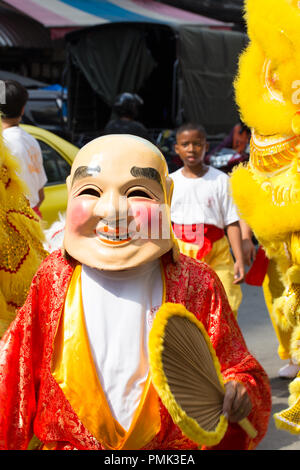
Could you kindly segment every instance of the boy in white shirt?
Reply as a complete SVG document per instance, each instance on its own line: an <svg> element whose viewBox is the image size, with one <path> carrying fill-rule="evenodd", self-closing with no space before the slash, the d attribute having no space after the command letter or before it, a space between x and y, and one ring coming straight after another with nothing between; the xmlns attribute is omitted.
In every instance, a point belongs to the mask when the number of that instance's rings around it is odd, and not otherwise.
<svg viewBox="0 0 300 470"><path fill-rule="evenodd" d="M28 91L19 83L9 79L5 83L5 90L6 104L0 104L0 109L2 120L4 143L18 160L20 164L20 174L18 175L25 184L28 190L27 194L25 194L29 201L31 206L41 218L41 214L39 208L44 199L44 186L48 180L43 165L43 160L40 147L36 139L19 126L28 98Z"/></svg>
<svg viewBox="0 0 300 470"><path fill-rule="evenodd" d="M241 234L238 215L229 192L229 178L225 173L204 164L204 157L208 149L205 130L200 125L189 123L182 126L177 130L175 150L182 161L184 166L170 175L174 182L174 189L171 207L171 216L174 232L178 240L180 251L186 255L204 261L212 267L218 275L222 282L232 309L236 316L242 297L241 289L239 285L244 279L244 265ZM235 259L235 263L230 252L230 244Z"/></svg>

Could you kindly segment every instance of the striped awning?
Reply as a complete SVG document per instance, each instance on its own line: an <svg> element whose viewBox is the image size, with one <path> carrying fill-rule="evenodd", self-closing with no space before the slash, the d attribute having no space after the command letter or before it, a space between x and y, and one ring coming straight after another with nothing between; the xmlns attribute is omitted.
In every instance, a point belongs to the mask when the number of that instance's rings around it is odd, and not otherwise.
<svg viewBox="0 0 300 470"><path fill-rule="evenodd" d="M51 48L51 39L49 30L33 18L20 13L14 9L7 8L2 1L0 4L0 48L9 48L14 47L23 49Z"/></svg>
<svg viewBox="0 0 300 470"><path fill-rule="evenodd" d="M114 22L151 22L169 24L201 24L205 26L221 27L226 24L219 21L151 0L25 0L5 0L6 3L41 23L48 28L67 28L85 27Z"/></svg>

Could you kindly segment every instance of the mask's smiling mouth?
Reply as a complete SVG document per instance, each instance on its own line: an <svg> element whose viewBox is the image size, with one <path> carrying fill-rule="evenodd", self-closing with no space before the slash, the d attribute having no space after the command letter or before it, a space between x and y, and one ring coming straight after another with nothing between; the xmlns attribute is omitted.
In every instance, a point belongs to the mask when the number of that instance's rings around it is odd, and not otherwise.
<svg viewBox="0 0 300 470"><path fill-rule="evenodd" d="M117 244L131 240L131 238L128 233L119 234L117 230L116 230L107 232L99 230L95 230L96 236L102 240L100 241L108 242L109 244L112 243L117 243Z"/></svg>
<svg viewBox="0 0 300 470"><path fill-rule="evenodd" d="M95 233L98 239L102 242L108 244L118 245L123 244L129 242L132 238L128 232L127 224L121 225L119 221L117 226L102 225L95 229Z"/></svg>

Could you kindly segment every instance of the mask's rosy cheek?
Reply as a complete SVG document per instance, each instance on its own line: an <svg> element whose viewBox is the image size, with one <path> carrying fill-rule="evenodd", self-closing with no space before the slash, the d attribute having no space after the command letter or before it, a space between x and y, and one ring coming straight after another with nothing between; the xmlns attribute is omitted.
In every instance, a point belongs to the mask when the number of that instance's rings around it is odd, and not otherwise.
<svg viewBox="0 0 300 470"><path fill-rule="evenodd" d="M68 215L67 220L70 227L73 231L80 231L80 228L84 226L91 218L92 214L91 205L90 201L87 201L82 198L76 198L78 199L73 199L68 210Z"/></svg>
<svg viewBox="0 0 300 470"><path fill-rule="evenodd" d="M135 199L134 201L130 201L129 212L129 224L130 232L134 232L138 235L143 238L160 238L161 228L161 205L153 201L146 201L145 199L141 200Z"/></svg>

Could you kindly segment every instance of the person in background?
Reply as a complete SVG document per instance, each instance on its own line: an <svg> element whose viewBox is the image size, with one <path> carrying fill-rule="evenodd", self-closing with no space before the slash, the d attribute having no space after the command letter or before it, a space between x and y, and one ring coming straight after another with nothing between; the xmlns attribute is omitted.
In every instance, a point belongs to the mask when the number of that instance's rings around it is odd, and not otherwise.
<svg viewBox="0 0 300 470"><path fill-rule="evenodd" d="M41 220L31 208L28 200L24 195L24 185L18 176L19 163L4 144L3 140L1 120L0 121L0 209L1 213L0 234L0 339L15 318L17 311L25 301L34 275L47 254L43 247L44 237Z"/></svg>
<svg viewBox="0 0 300 470"><path fill-rule="evenodd" d="M205 130L202 126L192 123L183 124L177 131L175 150L183 162L183 167L170 174L174 182L174 189L171 207L171 218L175 235L178 239L180 251L186 255L204 261L212 267L222 282L232 309L236 317L243 296L239 285L244 279L244 264L241 232L238 215L229 192L229 178L225 173L204 164L204 157L208 147ZM230 251L230 244L235 258L234 263Z"/></svg>
<svg viewBox="0 0 300 470"><path fill-rule="evenodd" d="M248 148L251 136L251 131L241 120L233 127L229 134L217 147L213 148L211 152L205 156L205 162L208 164L211 155L219 152L223 149L233 149L237 153L242 155L246 153Z"/></svg>
<svg viewBox="0 0 300 470"><path fill-rule="evenodd" d="M47 181L47 177L43 165L43 160L40 147L36 139L19 126L24 112L26 103L28 99L28 91L19 82L12 80L7 80L5 83L5 89L6 103L0 104L0 111L2 119L3 133L4 142L11 152L18 160L20 164L20 172L18 176L25 184L28 190L26 195L33 210L41 217L39 208L44 199L44 187Z"/></svg>
<svg viewBox="0 0 300 470"><path fill-rule="evenodd" d="M150 136L145 126L137 120L140 108L143 104L142 98L136 94L125 92L117 95L113 108L113 112L116 116L116 118L109 121L105 128L103 133L104 135L111 134L131 134L150 140Z"/></svg>

